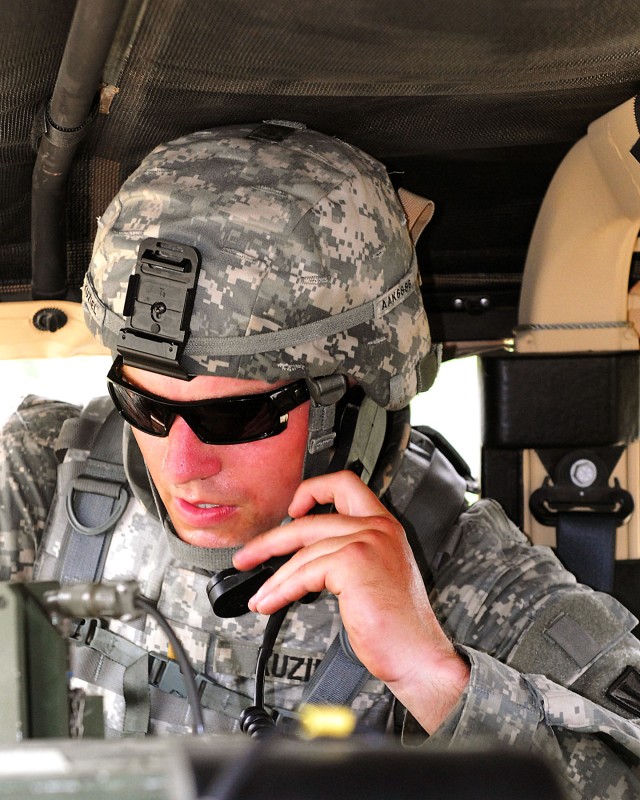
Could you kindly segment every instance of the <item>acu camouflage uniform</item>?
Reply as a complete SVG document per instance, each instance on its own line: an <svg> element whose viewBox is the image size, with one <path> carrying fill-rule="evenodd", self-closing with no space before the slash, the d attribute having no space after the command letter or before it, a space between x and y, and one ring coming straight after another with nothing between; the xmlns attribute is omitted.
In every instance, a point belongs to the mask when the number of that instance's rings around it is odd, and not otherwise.
<svg viewBox="0 0 640 800"><path fill-rule="evenodd" d="M542 753L552 760L570 798L636 798L639 790L640 729L632 716L608 700L603 691L627 664L640 668L640 649L631 631L636 619L612 598L576 584L548 548L531 546L493 501L482 500L461 514L429 567L430 598L441 621L471 665L471 682L453 712L428 740L411 719L405 720L403 735L407 743L428 748L511 746ZM209 731L237 731L237 715L251 701L256 653L265 623L253 614L234 620L217 620L211 612L204 590L207 578L200 569L173 556L159 520L147 509L149 487L135 486L136 494L118 525L105 570L105 578L138 578L144 591L170 619L198 670L207 674L213 708L204 712ZM6 425L0 444L2 578L28 580L54 493L56 427L66 414L77 415L77 409L29 397ZM266 700L269 705L294 710L306 683L340 626L334 598L325 594L316 603L298 607L288 616L270 665ZM188 732L190 723L184 702L151 686L151 732ZM386 499L400 519L423 475L425 461L409 447ZM386 727L393 699L382 685L372 678L353 704L360 718L378 727ZM109 627L142 649L167 653L167 639L149 618L139 625L112 622ZM124 671L115 686L113 674L99 690L104 694L109 734L126 733L128 724L123 695ZM30 506L34 474L40 475L39 502ZM26 525L22 512L27 502L32 512Z"/></svg>
<svg viewBox="0 0 640 800"><path fill-rule="evenodd" d="M117 350L126 291L141 239L151 236L197 246L203 262L188 341L181 362L187 372L276 381L341 373L355 379L379 406L402 409L421 387L429 351L428 325L420 297L416 256L397 199L381 164L347 145L303 129L261 131L253 125L194 134L156 149L130 177L101 220L92 265L85 282L84 299L89 327L113 350ZM547 548L532 547L492 501L480 501L463 512L424 571L437 615L471 665L471 681L456 707L424 748L507 745L544 753L554 762L571 798L636 798L639 794L640 727L606 697L605 690L628 664L640 669L640 650L630 631L636 622L615 600L578 586ZM124 451L135 495L115 530L104 571L104 578L136 578L173 624L205 682L206 724L213 731L236 730L238 712L251 701L254 663L264 623L251 614L236 620L215 620L205 596L206 570L228 567L230 552L188 547L162 522L125 426ZM55 497L55 441L63 419L79 410L29 398L9 422L0 441L0 578L30 580L36 551L41 564L56 562L58 544L41 538ZM109 631L93 630L90 648L76 648L83 671L92 673L105 696L109 732L187 731L189 723L185 702L153 686L146 697L147 649L167 656L167 640L151 619L138 624L112 623ZM326 595L289 613L269 669L266 702L286 711L295 710L307 680L340 626L334 598ZM400 521L423 477L426 462L409 447L384 498ZM392 697L372 678L353 704L362 720L383 728L390 717ZM149 704L149 721L125 707L125 692ZM409 718L402 733L412 744L420 741ZM110 659L119 670L102 669ZM67 459L83 456L69 450Z"/></svg>

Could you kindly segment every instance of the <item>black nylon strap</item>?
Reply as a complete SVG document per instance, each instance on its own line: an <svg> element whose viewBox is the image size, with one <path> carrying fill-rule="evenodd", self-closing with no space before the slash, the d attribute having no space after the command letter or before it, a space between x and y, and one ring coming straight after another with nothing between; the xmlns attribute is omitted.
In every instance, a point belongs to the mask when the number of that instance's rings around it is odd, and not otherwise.
<svg viewBox="0 0 640 800"><path fill-rule="evenodd" d="M596 590L608 593L612 593L615 564L616 520L613 515L585 512L559 513L556 531L557 537L557 555L565 567L577 577L579 581Z"/></svg>
<svg viewBox="0 0 640 800"><path fill-rule="evenodd" d="M350 705L371 675L361 663L347 655L341 641L341 637L337 636L332 643L325 657L316 670L306 688L303 702L307 704L334 705Z"/></svg>
<svg viewBox="0 0 640 800"><path fill-rule="evenodd" d="M414 530L419 548L416 553L416 542L410 542L414 551L414 556L420 561L424 558L429 565L439 552L445 536L457 519L465 505L466 480L455 470L447 459L438 449L433 449L430 466L402 515L402 521L406 528L410 524Z"/></svg>
<svg viewBox="0 0 640 800"><path fill-rule="evenodd" d="M636 717L640 715L640 673L632 666L628 666L618 678L611 684L606 693L608 697L621 707L635 715Z"/></svg>
<svg viewBox="0 0 640 800"><path fill-rule="evenodd" d="M636 124L636 127L640 135L640 100L637 94L634 100L634 112ZM636 160L640 162L640 137L632 147L630 151Z"/></svg>
<svg viewBox="0 0 640 800"><path fill-rule="evenodd" d="M65 149L74 148L82 141L86 135L89 127L94 120L100 107L97 94L88 117L81 125L72 129L62 127L51 117L50 110L50 103L47 103L44 109L43 133L54 146Z"/></svg>

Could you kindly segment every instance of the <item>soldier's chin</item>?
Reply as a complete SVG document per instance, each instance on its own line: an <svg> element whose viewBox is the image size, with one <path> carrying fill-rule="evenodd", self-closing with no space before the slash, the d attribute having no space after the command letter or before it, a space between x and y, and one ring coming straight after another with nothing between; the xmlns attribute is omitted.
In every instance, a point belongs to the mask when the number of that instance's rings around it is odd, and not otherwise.
<svg viewBox="0 0 640 800"><path fill-rule="evenodd" d="M230 548L237 548L242 546L247 540L231 534L224 534L218 531L202 530L195 530L181 531L177 528L176 532L181 540L187 544L195 547L211 549Z"/></svg>

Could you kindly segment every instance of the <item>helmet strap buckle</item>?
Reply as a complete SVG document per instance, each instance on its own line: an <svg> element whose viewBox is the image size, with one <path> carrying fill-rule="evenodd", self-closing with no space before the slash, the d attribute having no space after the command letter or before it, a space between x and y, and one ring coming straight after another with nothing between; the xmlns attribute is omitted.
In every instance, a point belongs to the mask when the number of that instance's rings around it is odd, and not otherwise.
<svg viewBox="0 0 640 800"><path fill-rule="evenodd" d="M335 428L336 404L345 395L348 385L346 377L341 375L332 375L315 378L307 378L307 383L311 397L311 403L309 411L309 429L303 476L309 478L326 472L331 456L331 449L334 444L336 436Z"/></svg>
<svg viewBox="0 0 640 800"><path fill-rule="evenodd" d="M335 405L346 393L348 386L347 378L343 375L337 374L333 375L306 379L310 394L314 403L321 406L328 406Z"/></svg>

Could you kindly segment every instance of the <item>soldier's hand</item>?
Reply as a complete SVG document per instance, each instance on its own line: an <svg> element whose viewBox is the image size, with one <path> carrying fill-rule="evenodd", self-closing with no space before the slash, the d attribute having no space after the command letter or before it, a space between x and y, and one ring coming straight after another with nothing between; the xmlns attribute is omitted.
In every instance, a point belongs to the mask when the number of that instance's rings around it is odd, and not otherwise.
<svg viewBox="0 0 640 800"><path fill-rule="evenodd" d="M326 589L337 597L343 623L354 651L370 672L388 685L391 690L429 732L434 730L455 704L468 679L468 666L455 651L432 611L423 581L402 527L365 485L352 472L341 472L304 481L295 494L289 509L292 523L257 536L235 555L234 564L239 569L249 569L273 556L296 552L261 588L249 603L250 609L267 615L309 593ZM335 514L308 515L315 505L333 503Z"/></svg>

